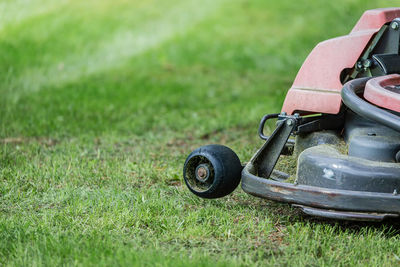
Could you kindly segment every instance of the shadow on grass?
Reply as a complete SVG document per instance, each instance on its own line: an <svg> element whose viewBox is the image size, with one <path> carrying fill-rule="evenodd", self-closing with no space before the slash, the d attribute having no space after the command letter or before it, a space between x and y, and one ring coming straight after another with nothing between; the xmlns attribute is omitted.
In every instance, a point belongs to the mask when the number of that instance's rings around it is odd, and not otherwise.
<svg viewBox="0 0 400 267"><path fill-rule="evenodd" d="M378 231L386 238L390 238L396 236L400 234L400 223L399 219L386 219L381 222L373 222L353 221L337 220L314 217L305 214L301 214L300 219L301 221L313 224L325 224L336 227L336 231L344 231L355 234L364 234L365 229L369 229Z"/></svg>
<svg viewBox="0 0 400 267"><path fill-rule="evenodd" d="M318 225L324 225L333 227L335 233L345 232L360 235L365 234L365 230L377 230L384 238L390 238L400 234L400 222L399 218L392 218L379 222L355 221L338 220L312 216L305 214L299 209L291 206L290 204L261 199L254 197L243 199L244 198L236 199L237 204L245 208L254 209L268 212L269 217L273 220L274 225L283 225L298 224L298 223L310 225L312 228Z"/></svg>

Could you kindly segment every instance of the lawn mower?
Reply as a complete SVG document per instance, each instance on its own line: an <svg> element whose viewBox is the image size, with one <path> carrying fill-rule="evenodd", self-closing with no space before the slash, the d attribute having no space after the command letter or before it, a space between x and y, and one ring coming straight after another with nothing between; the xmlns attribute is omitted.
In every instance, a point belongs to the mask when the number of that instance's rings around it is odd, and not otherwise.
<svg viewBox="0 0 400 267"><path fill-rule="evenodd" d="M194 150L187 158L184 164L183 174L184 180L191 192L202 198L218 198L230 194L240 184L245 192L261 198L290 203L309 215L334 219L368 221L381 221L387 218L398 218L400 214L400 59L399 51L400 33L400 8L366 10L349 34L319 43L312 51L303 64L286 96L281 112L264 116L261 120L258 130L259 137L266 141L247 163L242 165L238 157L230 148L220 145L207 145ZM274 168L282 155L291 155L298 161L295 178ZM276 119L276 128L269 137L264 134L265 122Z"/></svg>

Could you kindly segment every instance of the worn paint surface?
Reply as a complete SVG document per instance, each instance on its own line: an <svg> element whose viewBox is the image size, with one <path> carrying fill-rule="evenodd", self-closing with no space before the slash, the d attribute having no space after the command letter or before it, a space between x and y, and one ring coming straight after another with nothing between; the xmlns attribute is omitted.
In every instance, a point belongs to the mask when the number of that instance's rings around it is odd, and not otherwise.
<svg viewBox="0 0 400 267"><path fill-rule="evenodd" d="M396 74L391 75L383 76L371 79L367 83L365 87L364 96L368 101L372 103L381 107L395 111L400 112L400 75Z"/></svg>
<svg viewBox="0 0 400 267"><path fill-rule="evenodd" d="M320 113L337 114L341 106L341 101L340 92L342 88L342 84L340 80L340 75L343 70L347 68L353 68L357 60L374 35L382 25L400 16L400 8L388 8L384 9L379 9L369 10L364 13L349 35L331 39L320 43L316 46L307 58L300 69L294 82L287 95L283 106L282 111L291 114L297 111L302 111Z"/></svg>

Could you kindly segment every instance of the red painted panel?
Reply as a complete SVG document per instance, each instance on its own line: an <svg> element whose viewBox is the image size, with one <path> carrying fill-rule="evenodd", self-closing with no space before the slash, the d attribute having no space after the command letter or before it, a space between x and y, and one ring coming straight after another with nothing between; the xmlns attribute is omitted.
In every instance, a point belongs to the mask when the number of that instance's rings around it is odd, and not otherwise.
<svg viewBox="0 0 400 267"><path fill-rule="evenodd" d="M336 114L340 111L341 101L339 93L342 89L342 85L340 81L340 74L344 68L352 68L370 40L383 24L392 20L397 17L400 17L400 8L389 8L387 9L378 9L366 11L355 26L349 35L336 38L325 41L318 44L309 55L300 69L293 84L286 97L282 110L288 114L292 114L296 111L308 111L320 113L325 113ZM338 97L333 97L333 92L337 92ZM310 93L310 90L317 90L318 92Z"/></svg>
<svg viewBox="0 0 400 267"><path fill-rule="evenodd" d="M324 106L323 113L335 114L340 108L341 104L341 96L339 92L329 91L319 91L291 88L287 94L285 102L283 111L287 112L288 114L292 114L296 111L300 112L305 111L313 113L322 113L320 108Z"/></svg>
<svg viewBox="0 0 400 267"><path fill-rule="evenodd" d="M370 10L365 11L361 18L360 19L354 27L351 32L352 33L359 31L370 30L379 30L382 25L398 17L400 17L400 9L396 7L397 8L382 8Z"/></svg>

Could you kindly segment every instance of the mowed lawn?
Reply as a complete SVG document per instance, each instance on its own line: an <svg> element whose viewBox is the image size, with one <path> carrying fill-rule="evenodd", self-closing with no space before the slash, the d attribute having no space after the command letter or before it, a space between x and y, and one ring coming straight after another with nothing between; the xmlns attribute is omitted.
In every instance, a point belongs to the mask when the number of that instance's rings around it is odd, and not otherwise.
<svg viewBox="0 0 400 267"><path fill-rule="evenodd" d="M400 263L400 225L395 222L380 224L351 223L319 220L305 216L289 206L252 197L237 189L231 196L214 200L203 200L190 193L182 181L182 168L186 156L198 146L213 143L227 144L237 152L242 161L246 161L262 143L257 136L257 125L263 114L279 112L285 95L305 57L319 41L348 33L365 9L394 6L399 2L376 0L295 1L287 0L148 0L144 1L112 0L58 0L2 0L0 7L0 265L11 266L99 265L150 266L241 266L245 265L308 266L392 266Z"/></svg>

